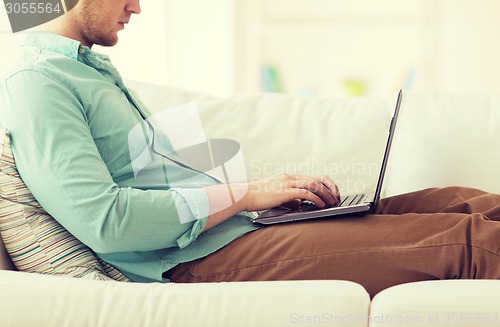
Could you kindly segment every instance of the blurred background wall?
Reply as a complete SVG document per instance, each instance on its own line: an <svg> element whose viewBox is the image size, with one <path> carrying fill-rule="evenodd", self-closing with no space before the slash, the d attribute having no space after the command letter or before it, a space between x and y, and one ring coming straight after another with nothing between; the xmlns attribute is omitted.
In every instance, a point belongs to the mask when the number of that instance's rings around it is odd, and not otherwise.
<svg viewBox="0 0 500 327"><path fill-rule="evenodd" d="M125 77L157 84L169 85L223 97L240 93L269 92L284 92L309 96L359 96L390 97L401 87L417 91L458 92L500 92L500 0L230 0L142 0L142 14L133 17L130 24L120 34L120 43L112 48L93 47L95 50L107 53ZM5 11L0 10L0 74L5 73L16 56L16 47L25 33L12 34Z"/></svg>

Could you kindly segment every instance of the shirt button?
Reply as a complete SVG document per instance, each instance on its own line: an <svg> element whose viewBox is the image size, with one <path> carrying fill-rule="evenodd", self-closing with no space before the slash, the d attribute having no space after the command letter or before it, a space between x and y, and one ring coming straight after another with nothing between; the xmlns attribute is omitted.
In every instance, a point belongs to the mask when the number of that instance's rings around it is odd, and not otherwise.
<svg viewBox="0 0 500 327"><path fill-rule="evenodd" d="M80 47L79 52L80 54L84 54L85 53L85 49L81 48Z"/></svg>

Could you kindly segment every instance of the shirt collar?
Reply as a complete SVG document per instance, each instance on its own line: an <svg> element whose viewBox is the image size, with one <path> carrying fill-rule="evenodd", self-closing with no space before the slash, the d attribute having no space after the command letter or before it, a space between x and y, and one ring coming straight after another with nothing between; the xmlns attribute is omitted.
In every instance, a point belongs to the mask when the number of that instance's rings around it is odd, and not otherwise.
<svg viewBox="0 0 500 327"><path fill-rule="evenodd" d="M118 71L112 64L108 56L103 54L92 51L89 47L81 45L79 41L52 33L42 32L35 32L33 33L29 33L24 40L23 46L29 46L34 47L42 51L48 51L62 55L75 60L95 69L125 92L126 96L130 96L128 91Z"/></svg>
<svg viewBox="0 0 500 327"><path fill-rule="evenodd" d="M80 56L84 54L95 58L100 58L105 61L109 60L108 56L94 52L89 47L81 45L79 41L56 34L44 32L34 32L27 35L23 43L23 46L32 46L44 50L49 51L63 55L73 59L81 61Z"/></svg>
<svg viewBox="0 0 500 327"><path fill-rule="evenodd" d="M29 33L26 37L23 43L23 46L32 46L40 49L49 51L64 55L73 59L77 60L79 52L80 46L80 42L69 38L54 34L50 33L42 32L37 32L33 33Z"/></svg>

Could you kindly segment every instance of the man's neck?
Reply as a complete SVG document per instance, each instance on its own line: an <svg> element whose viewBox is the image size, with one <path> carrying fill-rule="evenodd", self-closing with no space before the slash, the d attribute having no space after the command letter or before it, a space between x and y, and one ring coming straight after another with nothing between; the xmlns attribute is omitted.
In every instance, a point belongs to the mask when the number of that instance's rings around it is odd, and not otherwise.
<svg viewBox="0 0 500 327"><path fill-rule="evenodd" d="M83 45L92 48L93 44L89 44L88 42L85 42L79 33L75 21L72 16L72 12L69 12L49 22L44 24L37 27L37 30L52 33L69 38L73 39L79 42Z"/></svg>

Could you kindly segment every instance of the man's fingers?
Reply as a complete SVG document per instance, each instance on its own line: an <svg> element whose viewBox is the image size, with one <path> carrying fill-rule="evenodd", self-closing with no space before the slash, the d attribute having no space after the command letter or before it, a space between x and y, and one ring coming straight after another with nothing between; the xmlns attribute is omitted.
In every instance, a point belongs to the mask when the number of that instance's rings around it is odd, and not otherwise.
<svg viewBox="0 0 500 327"><path fill-rule="evenodd" d="M319 180L312 178L304 178L298 179L290 183L290 186L298 189L302 189L306 192L301 192L302 196L301 198L312 202L321 207L328 205L334 205L338 203L338 198L331 192L330 188ZM330 186L334 187L331 183Z"/></svg>
<svg viewBox="0 0 500 327"><path fill-rule="evenodd" d="M338 205L339 202L340 204L340 193L338 187L334 181L327 176L324 176L320 177L321 184L322 183L327 187L329 188L330 192L336 200Z"/></svg>

